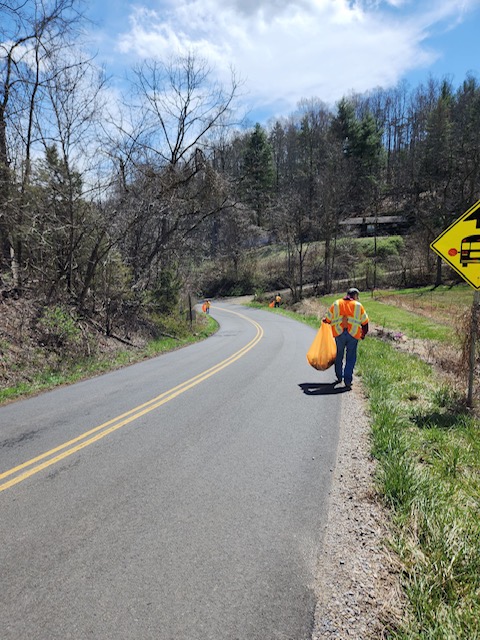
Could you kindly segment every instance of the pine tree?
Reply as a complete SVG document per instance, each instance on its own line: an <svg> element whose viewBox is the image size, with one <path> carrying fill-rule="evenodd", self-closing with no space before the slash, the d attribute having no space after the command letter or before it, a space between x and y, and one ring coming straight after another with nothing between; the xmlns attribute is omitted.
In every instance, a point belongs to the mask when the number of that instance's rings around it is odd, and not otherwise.
<svg viewBox="0 0 480 640"><path fill-rule="evenodd" d="M243 160L243 197L250 206L254 214L254 222L260 227L265 223L265 212L268 206L274 182L273 154L272 149L266 134L261 125L257 123L248 141Z"/></svg>

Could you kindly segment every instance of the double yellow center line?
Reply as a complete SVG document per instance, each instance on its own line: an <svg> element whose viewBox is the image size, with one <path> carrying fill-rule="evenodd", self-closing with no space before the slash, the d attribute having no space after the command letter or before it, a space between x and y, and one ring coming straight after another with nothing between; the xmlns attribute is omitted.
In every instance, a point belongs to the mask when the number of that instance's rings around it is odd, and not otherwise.
<svg viewBox="0 0 480 640"><path fill-rule="evenodd" d="M241 349L216 365L154 398L149 401L70 440L23 463L0 474L0 492L5 490L21 482L98 441L124 426L158 408L219 372L239 359L254 347L263 337L264 332L261 326L253 320L237 312L221 309L221 311L231 313L245 319L256 327L256 336ZM5 478L11 478L3 483Z"/></svg>

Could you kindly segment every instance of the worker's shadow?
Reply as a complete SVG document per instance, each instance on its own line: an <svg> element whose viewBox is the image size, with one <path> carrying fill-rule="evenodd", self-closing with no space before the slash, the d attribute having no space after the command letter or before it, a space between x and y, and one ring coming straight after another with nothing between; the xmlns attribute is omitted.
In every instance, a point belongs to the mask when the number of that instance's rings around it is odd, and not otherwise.
<svg viewBox="0 0 480 640"><path fill-rule="evenodd" d="M301 383L298 385L306 395L330 395L343 393L348 390L343 386L339 385L340 384L335 382L333 383Z"/></svg>

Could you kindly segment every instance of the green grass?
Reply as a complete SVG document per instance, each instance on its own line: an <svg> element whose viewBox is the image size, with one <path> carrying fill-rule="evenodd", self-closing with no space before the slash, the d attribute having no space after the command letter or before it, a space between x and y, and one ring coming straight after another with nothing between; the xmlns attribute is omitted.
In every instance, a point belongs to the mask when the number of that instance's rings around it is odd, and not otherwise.
<svg viewBox="0 0 480 640"><path fill-rule="evenodd" d="M376 290L374 296L377 299L382 299L388 302L388 298L392 296L400 296L406 300L406 302L414 306L419 304L426 305L436 313L439 311L444 311L447 319L458 313L458 307L464 308L471 307L473 299L473 289L468 284L460 283L453 286L442 285L438 287L432 288L432 286L415 288L410 288L399 290Z"/></svg>
<svg viewBox="0 0 480 640"><path fill-rule="evenodd" d="M400 353L391 346L376 340L368 340L359 352L358 367L368 399L372 428L372 453L378 459L377 487L391 513L392 529L392 544L403 565L402 582L409 605L409 613L402 628L392 631L391 637L411 640L428 638L451 640L480 638L480 455L479 422L465 407L463 399L437 380L429 366L414 357Z"/></svg>
<svg viewBox="0 0 480 640"><path fill-rule="evenodd" d="M297 321L300 319L299 314L295 312L281 307L279 308L269 308L267 303L263 303L251 302L246 306L263 310L266 310L272 313L279 314L288 317ZM302 322L314 328L319 328L320 321L317 317L311 316L302 316Z"/></svg>
<svg viewBox="0 0 480 640"><path fill-rule="evenodd" d="M195 333L191 333L179 339L165 338L149 342L143 349L126 348L120 351L116 352L114 356L90 358L72 363L65 363L61 370L51 369L35 373L28 382L22 382L14 386L0 389L0 404L16 399L28 397L60 385L69 384L132 364L182 347L204 339L214 333L218 328L218 323L210 316L205 316L204 323L199 324Z"/></svg>
<svg viewBox="0 0 480 640"><path fill-rule="evenodd" d="M365 307L372 323L382 327L401 332L410 337L451 343L455 343L455 334L451 327L441 325L424 317L416 315L415 313L374 300L363 301Z"/></svg>

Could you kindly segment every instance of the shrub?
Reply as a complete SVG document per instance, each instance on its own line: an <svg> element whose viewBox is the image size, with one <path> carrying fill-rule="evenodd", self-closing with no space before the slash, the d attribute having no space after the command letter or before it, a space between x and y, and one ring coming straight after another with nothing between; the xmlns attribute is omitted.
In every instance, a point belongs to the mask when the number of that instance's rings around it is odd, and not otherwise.
<svg viewBox="0 0 480 640"><path fill-rule="evenodd" d="M376 256L380 259L384 259L390 256L398 256L404 248L404 239L400 236L392 236L388 237L381 237L376 239L376 250L375 247L375 238L363 238L360 243L361 249L361 253L370 258Z"/></svg>
<svg viewBox="0 0 480 640"><path fill-rule="evenodd" d="M38 328L40 332L39 341L42 346L47 346L54 350L66 350L76 346L81 340L81 333L77 323L79 321L74 314L68 310L59 306L43 308L42 314L38 322Z"/></svg>

